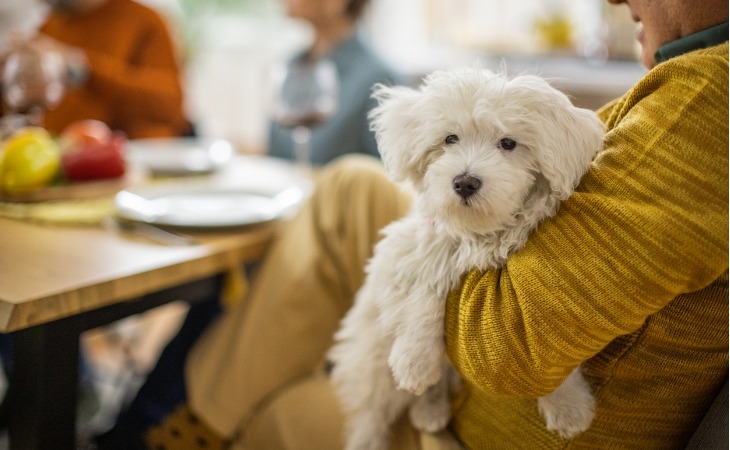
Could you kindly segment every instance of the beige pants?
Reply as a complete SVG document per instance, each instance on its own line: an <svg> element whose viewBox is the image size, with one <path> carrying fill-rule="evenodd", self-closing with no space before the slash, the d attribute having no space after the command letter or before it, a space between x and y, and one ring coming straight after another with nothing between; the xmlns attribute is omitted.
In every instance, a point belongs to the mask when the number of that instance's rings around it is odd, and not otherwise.
<svg viewBox="0 0 730 450"><path fill-rule="evenodd" d="M316 192L298 215L284 226L256 276L246 299L235 306L201 338L188 359L186 374L191 409L221 436L235 440L235 447L254 449L337 449L342 447L342 418L336 399L322 370L324 357L341 318L352 304L355 293L364 280L364 267L383 226L405 214L409 207L411 196L387 180L379 162L371 158L350 156L332 164L319 175ZM393 449L448 448L455 441L446 433L438 436L424 435L414 430L405 419L394 427Z"/></svg>

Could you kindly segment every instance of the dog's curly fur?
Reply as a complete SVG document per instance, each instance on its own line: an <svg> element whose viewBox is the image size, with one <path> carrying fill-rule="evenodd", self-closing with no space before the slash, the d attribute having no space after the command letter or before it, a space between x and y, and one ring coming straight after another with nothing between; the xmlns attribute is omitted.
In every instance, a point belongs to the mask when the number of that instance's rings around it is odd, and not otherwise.
<svg viewBox="0 0 730 450"><path fill-rule="evenodd" d="M417 193L411 213L386 227L367 268L367 277L351 309L342 322L329 355L335 366L330 377L347 417L346 436L348 450L387 449L390 425L408 408L411 421L418 428L429 432L441 429L450 421L449 391L459 380L444 356L444 313L446 297L468 270L500 267L510 253L520 249L541 220L556 213L560 201L570 196L602 145L604 126L592 111L574 107L566 96L535 75L511 77L474 67L429 74L420 88L375 86L374 95L379 103L370 116L385 167L392 180L410 182ZM567 438L589 427L593 414L593 395L577 367L564 383L551 394L537 401L549 428Z"/></svg>

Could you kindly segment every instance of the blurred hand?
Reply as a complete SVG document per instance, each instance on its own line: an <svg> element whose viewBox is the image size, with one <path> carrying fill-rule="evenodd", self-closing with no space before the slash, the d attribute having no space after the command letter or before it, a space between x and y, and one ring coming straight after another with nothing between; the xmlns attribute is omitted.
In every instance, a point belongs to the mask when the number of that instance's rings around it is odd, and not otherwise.
<svg viewBox="0 0 730 450"><path fill-rule="evenodd" d="M84 51L82 49L65 44L44 34L40 34L30 37L25 37L19 34L10 34L5 44L5 52L0 57L0 68L4 66L9 56L16 54L37 55L33 57L41 59L47 77L54 81L59 80L65 84L74 85L84 81L89 69L89 64Z"/></svg>
<svg viewBox="0 0 730 450"><path fill-rule="evenodd" d="M4 59L1 78L3 89L3 99L8 107L17 112L24 113L35 107L45 108L52 107L59 101L63 93L63 83L64 77L63 62L59 55L54 53L46 53L27 47L18 47L7 54Z"/></svg>
<svg viewBox="0 0 730 450"><path fill-rule="evenodd" d="M0 61L0 88L3 104L3 111L11 114L3 114L2 133L10 132L18 126L42 124L44 111L55 106L61 99L65 90L66 69L63 55L52 47L37 43L33 40L22 39L17 35L12 35L9 40L6 50Z"/></svg>

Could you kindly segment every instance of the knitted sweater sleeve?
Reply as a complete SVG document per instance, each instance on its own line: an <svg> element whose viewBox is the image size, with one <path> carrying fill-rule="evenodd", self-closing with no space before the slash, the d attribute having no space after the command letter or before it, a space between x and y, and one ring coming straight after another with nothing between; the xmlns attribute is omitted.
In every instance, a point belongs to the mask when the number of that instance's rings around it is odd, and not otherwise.
<svg viewBox="0 0 730 450"><path fill-rule="evenodd" d="M700 290L728 270L728 44L720 51L698 51L669 61L656 67L629 93L600 113L608 127L603 150L571 198L565 201L557 215L541 224L523 249L510 257L503 269L467 273L460 288L450 294L447 304L446 323L447 352L455 367L469 383L491 394L530 397L545 395L557 387L572 369L598 352L617 337L635 331L650 316L680 294Z"/></svg>

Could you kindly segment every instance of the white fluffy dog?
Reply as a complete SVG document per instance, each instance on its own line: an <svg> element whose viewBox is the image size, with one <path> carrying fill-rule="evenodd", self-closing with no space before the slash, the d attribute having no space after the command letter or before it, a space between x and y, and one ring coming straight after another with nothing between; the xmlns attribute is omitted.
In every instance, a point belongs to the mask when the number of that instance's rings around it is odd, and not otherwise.
<svg viewBox="0 0 730 450"><path fill-rule="evenodd" d="M453 370L444 356L444 312L447 293L457 286L463 274L475 268L484 269L500 267L510 253L520 249L541 220L556 213L560 201L568 197L601 147L605 128L593 112L574 107L568 98L539 77L527 75L511 78L474 67L430 74L418 90L401 87L376 86L374 95L380 103L370 115L386 171L393 180L411 182L417 195L410 215L383 228L384 238L376 245L374 255L367 265L367 277L351 309L342 322L329 356L334 364L331 379L347 417L346 436L348 450L387 449L390 425L408 408L411 421L417 428L431 432L444 428L450 419L449 388L453 386ZM568 438L586 429L592 420L594 399L578 367L557 390L537 402L549 428Z"/></svg>

